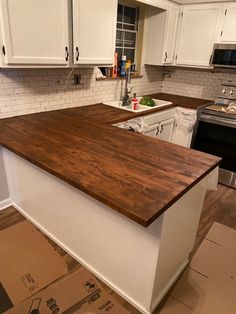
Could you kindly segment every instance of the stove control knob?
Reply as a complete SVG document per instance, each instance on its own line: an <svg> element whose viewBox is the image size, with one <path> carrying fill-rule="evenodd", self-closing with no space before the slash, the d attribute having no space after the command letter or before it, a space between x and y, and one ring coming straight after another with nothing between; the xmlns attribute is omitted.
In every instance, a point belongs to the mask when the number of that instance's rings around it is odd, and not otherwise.
<svg viewBox="0 0 236 314"><path fill-rule="evenodd" d="M227 89L225 87L222 91L222 94L226 94L227 93Z"/></svg>
<svg viewBox="0 0 236 314"><path fill-rule="evenodd" d="M229 94L232 95L235 93L235 90L230 90Z"/></svg>

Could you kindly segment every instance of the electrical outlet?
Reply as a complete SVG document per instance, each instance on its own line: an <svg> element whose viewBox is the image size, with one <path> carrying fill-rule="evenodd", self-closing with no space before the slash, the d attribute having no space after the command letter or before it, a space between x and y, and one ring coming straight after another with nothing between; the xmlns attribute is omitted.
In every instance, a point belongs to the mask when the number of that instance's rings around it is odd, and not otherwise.
<svg viewBox="0 0 236 314"><path fill-rule="evenodd" d="M81 85L81 81L82 77L81 74L74 74L74 85Z"/></svg>

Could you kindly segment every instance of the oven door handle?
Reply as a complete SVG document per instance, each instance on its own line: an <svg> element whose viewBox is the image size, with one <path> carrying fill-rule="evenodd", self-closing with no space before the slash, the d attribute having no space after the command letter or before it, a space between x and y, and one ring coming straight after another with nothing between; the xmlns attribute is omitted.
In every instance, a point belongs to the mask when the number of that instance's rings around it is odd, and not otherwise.
<svg viewBox="0 0 236 314"><path fill-rule="evenodd" d="M202 114L201 113L199 120L204 122L213 123L211 124L216 124L229 127L236 128L236 120L221 118L223 117L218 117L210 115Z"/></svg>

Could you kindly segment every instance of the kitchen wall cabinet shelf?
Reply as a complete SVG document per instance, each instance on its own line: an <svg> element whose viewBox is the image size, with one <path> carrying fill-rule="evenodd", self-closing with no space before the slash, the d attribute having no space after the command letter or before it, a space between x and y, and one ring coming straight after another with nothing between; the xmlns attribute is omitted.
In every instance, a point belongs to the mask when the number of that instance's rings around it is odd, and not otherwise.
<svg viewBox="0 0 236 314"><path fill-rule="evenodd" d="M2 0L0 3L0 10L1 30L0 40L2 49L2 66L29 65L56 65L65 66L69 64L68 54L69 52L69 2L64 0L41 0L40 2L27 0Z"/></svg>
<svg viewBox="0 0 236 314"><path fill-rule="evenodd" d="M0 45L1 49L0 64L1 67L68 67L76 65L112 65L114 57L117 7L117 0L49 0L34 1L28 0L2 0L0 3Z"/></svg>
<svg viewBox="0 0 236 314"><path fill-rule="evenodd" d="M219 22L220 22L222 4L212 3L211 4L197 5L191 5L185 6L181 14L180 23L179 35L176 53L176 65L185 66L183 65L192 66L209 67L210 62L210 58L212 53L214 42L216 41Z"/></svg>
<svg viewBox="0 0 236 314"><path fill-rule="evenodd" d="M236 2L223 3L215 2L209 3L178 5L171 2L168 8L163 10L150 6L146 10L146 14L144 40L145 51L144 52L144 63L152 65L168 65L203 68L212 68L210 61L213 49L214 42L236 43Z"/></svg>
<svg viewBox="0 0 236 314"><path fill-rule="evenodd" d="M219 36L219 42L230 43L236 43L236 2L231 2L233 3L228 3L224 5L224 12L222 20L221 29Z"/></svg>
<svg viewBox="0 0 236 314"><path fill-rule="evenodd" d="M163 65L167 64L170 65L174 63L176 41L178 26L180 10L180 5L173 3L169 3L167 10L161 10L156 8L150 7L146 10L146 16L145 31L144 40L145 44L144 63L151 65Z"/></svg>
<svg viewBox="0 0 236 314"><path fill-rule="evenodd" d="M113 64L115 47L116 28L117 6L117 0L73 0L73 29L74 61L75 64L89 64L100 65Z"/></svg>

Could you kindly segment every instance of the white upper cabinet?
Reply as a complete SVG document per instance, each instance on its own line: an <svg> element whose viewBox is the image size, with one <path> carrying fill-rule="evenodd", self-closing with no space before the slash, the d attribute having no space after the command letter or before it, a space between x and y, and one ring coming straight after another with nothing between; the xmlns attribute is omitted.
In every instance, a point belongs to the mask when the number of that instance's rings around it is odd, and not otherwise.
<svg viewBox="0 0 236 314"><path fill-rule="evenodd" d="M141 2L141 3L156 7L160 8L161 9L167 10L169 6L169 1L167 0L136 0L137 2Z"/></svg>
<svg viewBox="0 0 236 314"><path fill-rule="evenodd" d="M96 64L113 64L115 47L116 28L117 8L117 0L73 0L73 36L74 58L74 64L87 64L91 65Z"/></svg>
<svg viewBox="0 0 236 314"><path fill-rule="evenodd" d="M232 42L236 42L236 2L232 2L232 3L225 4L224 11L223 19L222 24L222 28L220 32L219 38L219 42L227 42L231 43Z"/></svg>
<svg viewBox="0 0 236 314"><path fill-rule="evenodd" d="M144 63L146 64L155 65L172 64L174 60L175 52L176 37L177 33L179 16L179 10L180 6L173 3L169 3L167 10L161 10L157 8L152 7L146 8L145 24L144 33Z"/></svg>
<svg viewBox="0 0 236 314"><path fill-rule="evenodd" d="M219 32L220 19L222 11L222 4L214 3L209 4L189 5L184 6L181 16L179 34L177 49L177 56L176 65L182 65L204 67L209 67L210 58L212 53L213 45L217 38L218 30Z"/></svg>
<svg viewBox="0 0 236 314"><path fill-rule="evenodd" d="M180 6L173 3L171 3L167 15L167 22L165 35L163 53L163 63L166 64L172 64L174 60L175 54L175 48L177 31L179 16L180 10Z"/></svg>
<svg viewBox="0 0 236 314"><path fill-rule="evenodd" d="M69 51L69 47L68 34L69 30L68 21L68 0L0 0L0 9L2 54L3 65L67 65L69 61L68 55Z"/></svg>

